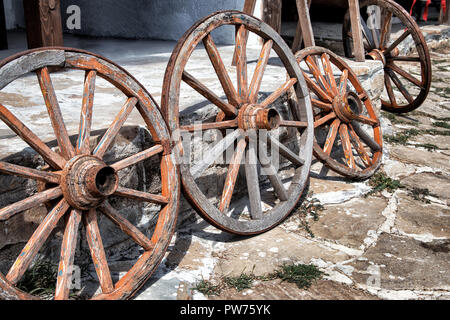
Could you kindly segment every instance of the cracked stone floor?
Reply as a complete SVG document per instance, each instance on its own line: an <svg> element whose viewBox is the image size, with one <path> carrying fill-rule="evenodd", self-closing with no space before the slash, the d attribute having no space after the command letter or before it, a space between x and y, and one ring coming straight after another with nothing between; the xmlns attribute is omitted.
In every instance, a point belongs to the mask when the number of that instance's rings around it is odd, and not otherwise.
<svg viewBox="0 0 450 320"><path fill-rule="evenodd" d="M261 235L245 238L234 236L218 231L199 218L182 211L181 216L188 217L180 222L168 255L152 278L135 299L386 299L450 299L450 150L450 139L448 126L450 119L450 94L448 90L450 70L450 41L430 41L433 66L433 82L429 97L419 109L406 115L382 114L387 123L385 135L395 136L411 129L422 131L433 128L433 134L425 133L411 136L404 145L385 141L385 153L380 171L392 179L400 181L405 188L368 194L371 189L368 182L353 183L330 171L322 170L322 164L313 161L310 184L310 192L325 208L318 213L318 219L307 218L309 231L303 227L305 218L298 213L294 213L278 227ZM251 288L239 292L232 288L225 289L217 296L206 296L191 288L202 279L216 285L225 277L252 273L257 276L267 275L285 262L294 263L313 264L328 275L314 283L308 290L298 289L296 285L278 280L254 281ZM425 190L426 195L414 194L412 190Z"/></svg>
<svg viewBox="0 0 450 320"><path fill-rule="evenodd" d="M250 237L239 237L222 232L209 225L197 215L184 200L177 228L166 256L156 271L134 299L450 299L450 138L449 134L450 108L450 40L431 41L433 68L433 85L427 100L418 110L405 115L392 115L383 113L385 135L398 135L416 129L420 133L411 135L406 143L385 142L385 153L380 171L392 179L399 180L405 188L369 194L371 187L368 181L355 183L324 169L318 161L313 162L309 187L310 196L320 201L324 209L318 212L318 220L295 212L279 226L261 235ZM70 38L65 45L84 48L102 54L120 63L143 83L157 101L159 101L164 70L175 42L128 42L124 47L123 42L112 40L97 46L95 41L74 40ZM276 280L254 282L251 288L238 292L234 289L224 289L219 296L206 296L192 288L202 279L214 283L226 276L234 276L252 272L258 276L273 272L278 266L286 262L312 264L327 274L324 278L316 282L307 290L300 290L293 284ZM63 89L72 92L74 84L69 81ZM5 94L2 99L9 98L20 104L20 100ZM144 60L151 63L151 69L142 66ZM129 43L134 43L135 47L130 50ZM308 231L304 226L307 221ZM140 55L134 52L145 52Z"/></svg>

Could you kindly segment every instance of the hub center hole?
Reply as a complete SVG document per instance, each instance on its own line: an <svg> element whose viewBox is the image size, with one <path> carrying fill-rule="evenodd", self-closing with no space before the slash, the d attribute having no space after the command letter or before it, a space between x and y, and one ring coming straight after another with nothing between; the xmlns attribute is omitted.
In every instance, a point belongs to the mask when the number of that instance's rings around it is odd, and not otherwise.
<svg viewBox="0 0 450 320"><path fill-rule="evenodd" d="M117 181L117 176L113 168L109 167L104 167L98 171L95 181L96 185L97 188L100 193L106 196L110 195L115 192Z"/></svg>

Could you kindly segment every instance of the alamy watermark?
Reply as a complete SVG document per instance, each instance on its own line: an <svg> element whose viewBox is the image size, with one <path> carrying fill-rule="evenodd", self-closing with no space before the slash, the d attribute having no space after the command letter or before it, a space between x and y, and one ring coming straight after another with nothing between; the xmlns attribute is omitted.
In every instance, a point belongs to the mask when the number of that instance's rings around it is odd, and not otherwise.
<svg viewBox="0 0 450 320"><path fill-rule="evenodd" d="M70 5L69 7L68 5L66 12L69 16L66 21L66 25L67 29L72 30L80 30L81 28L81 9L79 6L75 5Z"/></svg>

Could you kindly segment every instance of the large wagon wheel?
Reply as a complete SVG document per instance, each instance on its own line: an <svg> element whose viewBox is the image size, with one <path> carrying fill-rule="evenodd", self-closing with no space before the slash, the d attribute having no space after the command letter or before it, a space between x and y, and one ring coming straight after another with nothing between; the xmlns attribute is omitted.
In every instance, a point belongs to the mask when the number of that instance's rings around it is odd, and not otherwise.
<svg viewBox="0 0 450 320"><path fill-rule="evenodd" d="M308 178L312 155L313 134L311 105L307 88L294 56L279 34L260 20L236 11L224 11L208 16L197 23L180 39L171 57L165 76L162 97L162 106L174 136L178 136L176 149L180 158L180 168L184 193L203 218L218 228L236 234L245 235L261 233L277 225L289 214L300 198ZM185 99L193 95L195 91L211 102L215 113L210 120L193 125L188 115L181 118L178 107L190 107ZM204 47L194 53L208 55L217 78L219 87L223 88L225 98L211 91L212 84L203 83L190 72L195 72L197 57L193 57L194 50L201 42ZM212 129L218 137L202 159L197 161L189 156L190 150L196 143L190 145L186 134L194 131L201 134ZM213 39L214 31L232 25L236 30L237 67L231 67L234 47L229 47L227 52L221 54ZM247 56L247 34L258 35L263 41L262 50L256 49L260 57L254 60L255 71L249 83L248 67L251 63ZM277 67L279 81L262 81L267 67ZM226 150L235 150L224 165L216 165ZM293 87L295 92L290 105L286 101L288 90ZM277 61L281 61L281 66L268 65L270 54ZM191 90L190 96L179 95L183 87ZM277 173L275 159L280 154L280 169ZM209 194L217 183L217 191L212 198ZM265 85L270 85L275 89L271 91L262 90ZM267 152L267 144L272 146L271 157ZM236 85L232 80L232 72L236 73ZM198 76L212 77L203 71ZM222 176L214 171L221 169ZM246 205L240 206L240 201L245 201ZM216 177L204 182L210 176ZM235 142L238 148L233 149Z"/></svg>
<svg viewBox="0 0 450 320"><path fill-rule="evenodd" d="M431 85L432 77L432 67L428 47L419 27L410 15L398 4L390 0L364 0L360 5L364 47L368 58L383 62L385 73L385 84L387 99L382 101L382 108L387 111L395 113L406 113L418 108L426 99ZM350 16L347 11L343 26L343 38L346 57L352 57L352 44ZM406 44L411 45L412 49L410 53L400 48Z"/></svg>
<svg viewBox="0 0 450 320"><path fill-rule="evenodd" d="M87 240L101 290L93 299L123 299L131 297L144 283L157 267L167 248L174 230L177 215L179 196L179 186L175 158L170 149L168 130L156 104L153 99L141 85L123 69L102 57L83 51L64 48L46 48L23 52L0 63L0 89L28 73L36 73L51 123L50 129L56 137L58 147L52 149L16 116L13 109L0 104L0 119L47 163L48 170L29 168L1 161L0 173L34 180L41 183L36 194L0 209L0 221L7 221L14 216L52 201L52 208L37 228L5 276L0 273L0 298L11 299L34 299L38 298L18 289L18 283L60 221L66 221L63 237L54 300L69 299L72 272L80 223L84 225ZM84 91L80 105L81 117L76 145L71 142L48 68L55 68L67 70L74 69L84 71ZM143 248L143 253L131 268L117 282L113 282L100 232L100 215L104 215L139 246ZM103 78L120 92L125 103L94 149L90 144L91 126L93 120L95 85L99 78ZM109 148L115 145L115 139L123 125L134 109L136 114L149 129L153 143L151 147L113 163L106 163L104 157ZM160 163L161 185L160 194L128 189L118 172L142 163L151 158ZM157 206L156 226L150 238L146 230L142 231L125 218L115 204L118 199L126 199L131 203L153 203Z"/></svg>
<svg viewBox="0 0 450 320"><path fill-rule="evenodd" d="M329 50L319 47L311 47L300 51L295 55L302 69L303 74L311 91L314 95L312 102L315 114L314 126L316 131L316 138L314 144L314 156L333 170L345 176L356 179L364 179L370 177L380 167L382 156L382 135L380 123L367 94L361 85L356 75L344 61Z"/></svg>

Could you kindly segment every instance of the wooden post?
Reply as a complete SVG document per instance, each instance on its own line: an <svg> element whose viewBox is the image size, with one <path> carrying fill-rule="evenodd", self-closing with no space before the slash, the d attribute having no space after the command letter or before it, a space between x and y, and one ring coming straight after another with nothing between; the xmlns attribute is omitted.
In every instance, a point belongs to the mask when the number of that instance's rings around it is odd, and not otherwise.
<svg viewBox="0 0 450 320"><path fill-rule="evenodd" d="M280 0L263 0L263 18L262 20L268 24L275 30L279 33L280 33L281 29L281 23L282 5L282 1Z"/></svg>
<svg viewBox="0 0 450 320"><path fill-rule="evenodd" d="M63 37L61 16L60 7L60 0L23 0L26 23L28 48L32 48L52 46L63 46Z"/></svg>
<svg viewBox="0 0 450 320"><path fill-rule="evenodd" d="M7 35L6 22L4 9L4 5L3 0L0 0L0 50L4 50L8 49Z"/></svg>
<svg viewBox="0 0 450 320"><path fill-rule="evenodd" d="M244 5L243 12L249 15L253 15L254 13L255 8L256 4L256 0L245 0Z"/></svg>
<svg viewBox="0 0 450 320"><path fill-rule="evenodd" d="M358 62L365 62L365 55L363 43L362 32L361 28L359 0L349 0L349 8L353 40L354 44L354 48L355 60Z"/></svg>
<svg viewBox="0 0 450 320"><path fill-rule="evenodd" d="M442 7L441 10L439 18L439 24L450 25L449 13L450 9L450 0L446 0L446 10L444 11Z"/></svg>
<svg viewBox="0 0 450 320"><path fill-rule="evenodd" d="M292 50L295 54L301 47L302 41L304 41L306 47L315 46L314 34L313 31L310 17L309 10L312 0L296 0L297 8L299 19L294 40L292 47Z"/></svg>

